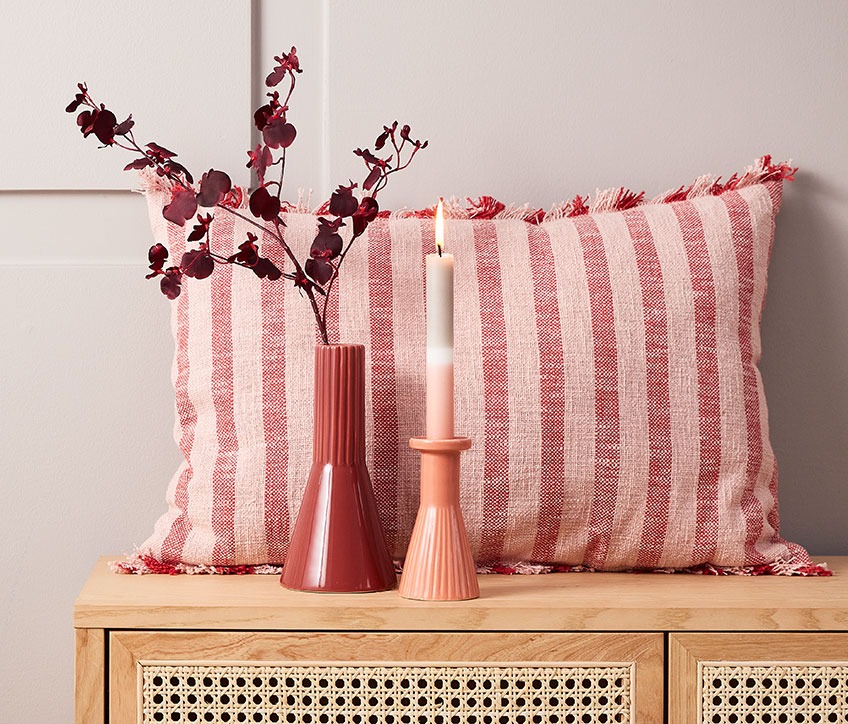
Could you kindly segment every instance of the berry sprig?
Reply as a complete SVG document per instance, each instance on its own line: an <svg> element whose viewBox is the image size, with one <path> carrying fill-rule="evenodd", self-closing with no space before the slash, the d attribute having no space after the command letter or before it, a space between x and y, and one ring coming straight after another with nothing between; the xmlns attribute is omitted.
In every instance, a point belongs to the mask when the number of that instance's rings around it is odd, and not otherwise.
<svg viewBox="0 0 848 724"><path fill-rule="evenodd" d="M367 170L360 199L353 193L359 184L340 185L332 194L318 218L318 230L304 264L299 261L286 241L283 215L291 206L281 199L287 150L296 139L297 130L288 118L289 103L296 85L296 76L302 72L295 47L275 58L276 65L264 81L272 90L288 79L285 97L277 90L267 92L268 101L253 113L254 122L263 139L248 154L247 167L254 170L259 185L250 192L248 206L251 217L241 212L242 191L224 171L212 169L203 174L196 189L191 172L176 160L177 154L152 141L142 146L134 139L132 114L119 124L113 112L92 98L85 83L78 84L78 92L65 111L78 112L77 123L84 137L95 136L104 147L116 146L137 155L123 170L151 169L171 185L171 201L162 209L165 220L182 227L192 218L196 221L185 241L199 245L184 252L178 265L165 266L169 256L166 246L156 243L148 251L151 272L146 278L160 278L160 290L171 300L180 295L184 276L202 280L212 275L219 264L231 264L248 268L260 278L290 280L309 298L321 342L328 344L327 316L331 294L348 251L380 212L376 196L387 184L390 176L408 167L419 150L426 148L429 142L412 139L409 125L399 126L398 121L383 127L374 144L374 152L357 148L353 153L363 159ZM292 271L281 271L271 260L260 255L257 234L250 232L234 253L227 255L213 249L211 230L215 215L199 213L199 209L213 209L238 217L277 240L292 266ZM348 219L352 231L346 244L340 231ZM279 165L279 177L269 180L269 170ZM388 147L391 153L384 157L375 155Z"/></svg>

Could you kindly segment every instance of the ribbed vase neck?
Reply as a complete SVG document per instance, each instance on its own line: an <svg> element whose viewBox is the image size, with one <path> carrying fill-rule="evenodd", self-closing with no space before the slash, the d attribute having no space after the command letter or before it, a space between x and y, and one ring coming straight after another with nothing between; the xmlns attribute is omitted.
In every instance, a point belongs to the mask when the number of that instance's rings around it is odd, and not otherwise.
<svg viewBox="0 0 848 724"><path fill-rule="evenodd" d="M365 462L365 348L361 345L317 345L315 351L313 461L344 465L352 465Z"/></svg>

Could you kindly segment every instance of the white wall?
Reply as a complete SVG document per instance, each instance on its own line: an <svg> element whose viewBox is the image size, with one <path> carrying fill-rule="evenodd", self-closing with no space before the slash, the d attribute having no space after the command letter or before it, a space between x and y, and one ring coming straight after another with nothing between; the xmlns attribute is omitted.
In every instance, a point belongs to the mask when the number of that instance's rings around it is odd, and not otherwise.
<svg viewBox="0 0 848 724"><path fill-rule="evenodd" d="M840 0L717 2L477 2L279 2L272 0L113 3L104 1L32 2L4 3L0 39L0 207L5 234L0 250L0 483L4 499L0 511L0 723L59 722L72 720L72 603L96 556L129 551L146 537L163 506L164 488L178 456L171 438L169 305L143 277L149 236L142 199L125 191L131 180L116 171L123 159L82 139L63 110L78 79L136 117L139 135L172 147L196 169L215 164L236 174L243 167L254 108L272 55L297 44L304 68L290 114L300 133L289 157L289 187L312 186L325 198L331 186L361 173L350 149L371 142L381 124L398 116L431 141L431 146L385 195L384 205L430 205L437 195L489 195L546 205L576 193L619 184L656 193L708 171L730 174L766 151L801 165L797 182L788 187L778 227L764 327L764 376L779 461L784 532L817 553L848 554L843 522L848 508L848 203L845 82L848 5Z"/></svg>

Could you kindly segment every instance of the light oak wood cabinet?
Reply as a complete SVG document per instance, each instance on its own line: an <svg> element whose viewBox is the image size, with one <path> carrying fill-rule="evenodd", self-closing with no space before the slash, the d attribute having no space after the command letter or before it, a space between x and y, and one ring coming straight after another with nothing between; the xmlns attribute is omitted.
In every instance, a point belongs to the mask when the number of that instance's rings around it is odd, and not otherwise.
<svg viewBox="0 0 848 724"><path fill-rule="evenodd" d="M430 603L403 600L394 592L352 595L295 593L281 588L274 576L121 576L110 573L106 559L100 560L76 603L76 724L175 722L219 722L337 724L744 724L848 723L848 558L832 558L835 577L810 579L608 574L555 574L544 576L481 576L481 598L470 602Z"/></svg>

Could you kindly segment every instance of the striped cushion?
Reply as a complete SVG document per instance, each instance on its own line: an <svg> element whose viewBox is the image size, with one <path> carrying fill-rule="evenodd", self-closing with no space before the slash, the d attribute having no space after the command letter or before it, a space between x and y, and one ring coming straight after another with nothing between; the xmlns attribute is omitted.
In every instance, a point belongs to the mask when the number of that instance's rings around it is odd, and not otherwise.
<svg viewBox="0 0 848 724"><path fill-rule="evenodd" d="M709 178L648 203L622 190L599 195L589 209L580 198L545 215L524 210L456 210L446 225L446 244L456 257L456 430L475 442L463 459L462 501L473 552L480 564L557 563L605 569L781 564L787 571L810 564L805 550L779 537L775 458L769 441L765 399L757 365L767 268L786 167L769 166L767 159L724 186ZM282 563L311 461L311 372L315 332L308 304L291 284L258 279L243 270L224 266L206 281L188 280L174 308L177 439L186 459L169 486L167 510L140 552L159 562L224 565ZM370 364L367 374L368 461L389 546L402 559L417 509L418 456L406 442L424 431L424 256L434 248L432 220L395 216L376 220L345 263L335 315L341 341L364 343ZM179 256L185 231L162 220L165 191L148 190L154 235ZM229 255L252 227L219 211L212 248ZM316 217L306 212L286 215L290 245L304 257L316 230ZM272 240L261 247L281 267L285 262Z"/></svg>

